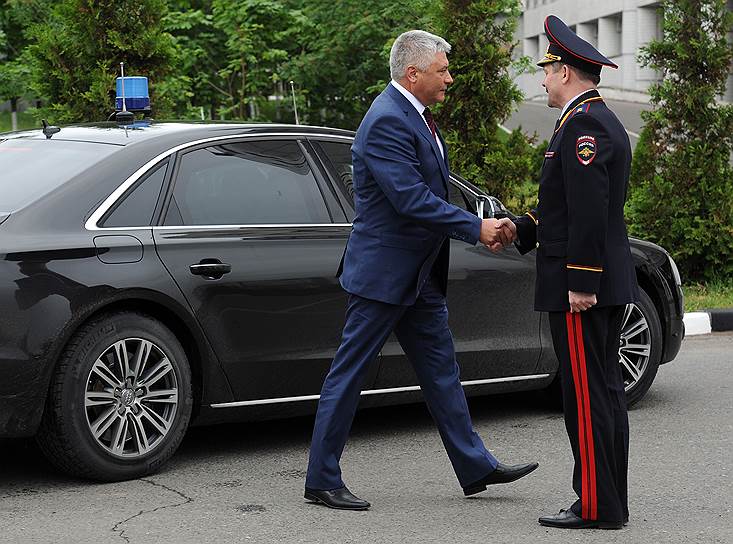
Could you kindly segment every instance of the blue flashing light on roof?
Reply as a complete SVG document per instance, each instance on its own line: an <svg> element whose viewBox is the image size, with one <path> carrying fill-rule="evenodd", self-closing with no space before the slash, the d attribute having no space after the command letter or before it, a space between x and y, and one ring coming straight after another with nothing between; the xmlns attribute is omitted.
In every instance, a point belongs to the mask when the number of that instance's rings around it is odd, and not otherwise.
<svg viewBox="0 0 733 544"><path fill-rule="evenodd" d="M147 77L135 76L129 76L125 77L116 77L116 111L148 111L150 108L150 101L148 89L148 81Z"/></svg>

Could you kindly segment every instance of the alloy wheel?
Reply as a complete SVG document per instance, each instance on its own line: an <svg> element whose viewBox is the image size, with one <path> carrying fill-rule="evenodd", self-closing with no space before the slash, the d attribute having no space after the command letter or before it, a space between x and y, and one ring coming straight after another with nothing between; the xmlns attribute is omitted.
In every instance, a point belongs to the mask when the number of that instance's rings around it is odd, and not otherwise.
<svg viewBox="0 0 733 544"><path fill-rule="evenodd" d="M174 423L178 406L179 388L175 370L165 353L155 343L139 338L127 338L110 345L93 364L86 381L85 398L85 409L89 432L97 443L109 453L120 458L133 459L146 455L158 446L168 434Z"/></svg>
<svg viewBox="0 0 733 544"><path fill-rule="evenodd" d="M637 304L632 303L627 305L623 316L619 347L619 361L621 365L625 388L627 392L635 386L642 378L648 367L651 351L651 334L648 321Z"/></svg>

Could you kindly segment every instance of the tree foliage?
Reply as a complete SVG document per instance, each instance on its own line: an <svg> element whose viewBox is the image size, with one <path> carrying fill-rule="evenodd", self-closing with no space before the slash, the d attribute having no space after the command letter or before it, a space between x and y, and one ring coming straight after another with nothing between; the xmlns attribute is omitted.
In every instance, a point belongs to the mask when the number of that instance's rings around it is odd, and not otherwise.
<svg viewBox="0 0 733 544"><path fill-rule="evenodd" d="M57 122L94 121L106 119L114 105L115 81L121 60L126 63L128 75L141 73L151 76L151 97L160 113L164 114L172 109L178 89L168 86L164 91L156 86L156 82L163 82L172 69L175 56L172 37L162 30L162 19L168 9L165 0L61 0L52 4L45 20L31 24L26 33L31 41L28 50L32 75L31 86L36 96L45 98L42 113Z"/></svg>
<svg viewBox="0 0 733 544"><path fill-rule="evenodd" d="M300 13L279 0L242 0L238 2L227 0L213 0L213 24L225 38L225 60L218 72L223 84L218 89L226 97L224 115L241 119L258 118L256 103L266 101L268 96L274 94L275 85L280 79L280 69L290 55L293 43L297 43L302 23Z"/></svg>
<svg viewBox="0 0 733 544"><path fill-rule="evenodd" d="M405 31L416 28L434 30L433 2L426 0L409 0L401 2L390 0L343 0L339 2L328 0L300 0L298 3L304 18L299 50L286 66L286 76L294 81L299 92L305 95L304 113L309 122L346 128L354 130L376 96L389 81L389 51L396 36Z"/></svg>
<svg viewBox="0 0 733 544"><path fill-rule="evenodd" d="M4 59L0 63L0 102L8 99L14 112L20 99L27 96L27 84L30 74L26 49L27 41L24 31L27 21L38 17L37 10L46 6L47 2L39 0L0 0L0 59ZM35 9L32 13L31 7Z"/></svg>
<svg viewBox="0 0 733 544"><path fill-rule="evenodd" d="M632 172L632 191L627 210L631 233L659 243L670 251L678 263L685 280L706 280L718 275L733 277L733 169L730 164L733 147L733 105L716 104L716 95L722 94L733 60L733 45L726 40L733 23L733 15L727 10L725 0L666 0L663 4L663 39L652 42L641 51L641 62L663 72L663 80L649 89L653 111L644 114L645 125L636 148Z"/></svg>
<svg viewBox="0 0 733 544"><path fill-rule="evenodd" d="M477 185L482 186L513 208L523 208L536 202L536 183L541 162L538 158L542 152L532 146L533 141L517 130L507 139L500 138L497 133L498 124L504 122L523 96L510 75L510 69L522 63L513 63L512 56L515 46L514 33L521 6L518 0L445 0L443 16L445 31L444 35L453 47L450 57L451 69L454 80L439 115L439 120L450 146L452 168Z"/></svg>

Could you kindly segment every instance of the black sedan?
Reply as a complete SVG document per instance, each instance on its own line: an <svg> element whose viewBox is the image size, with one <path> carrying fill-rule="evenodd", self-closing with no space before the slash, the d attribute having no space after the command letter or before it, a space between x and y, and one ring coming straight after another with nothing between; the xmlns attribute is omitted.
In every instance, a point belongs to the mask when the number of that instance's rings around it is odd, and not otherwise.
<svg viewBox="0 0 733 544"><path fill-rule="evenodd" d="M55 465L75 475L104 480L131 479L155 470L174 453L189 425L235 420L271 418L313 413L323 379L338 345L346 300L335 275L353 219L350 154L351 132L305 126L158 123L138 122L128 128L110 124L0 134L0 437L33 436ZM448 301L462 381L468 395L547 388L558 370L545 315L533 312L534 256L520 256L514 247L495 255L484 248L453 241ZM633 239L632 246L642 298L627 308L619 354L630 403L638 401L650 387L660 364L675 358L683 337L681 280L671 257L659 246ZM362 407L419 400L418 382L397 341L391 338L372 367L363 390ZM508 214L501 204L459 177L452 178L450 201L482 216Z"/></svg>

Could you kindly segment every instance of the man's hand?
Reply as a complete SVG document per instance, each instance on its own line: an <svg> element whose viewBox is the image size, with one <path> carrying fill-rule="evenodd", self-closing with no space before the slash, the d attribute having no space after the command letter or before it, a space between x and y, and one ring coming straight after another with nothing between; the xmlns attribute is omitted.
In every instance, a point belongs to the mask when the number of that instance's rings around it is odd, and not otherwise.
<svg viewBox="0 0 733 544"><path fill-rule="evenodd" d="M495 253L511 244L517 238L516 227L512 221L508 218L496 219L482 219L481 231L479 240L483 244L490 250Z"/></svg>
<svg viewBox="0 0 733 544"><path fill-rule="evenodd" d="M594 306L597 302L596 294L592 293L577 292L573 291L568 291L570 308L572 313L584 311Z"/></svg>

